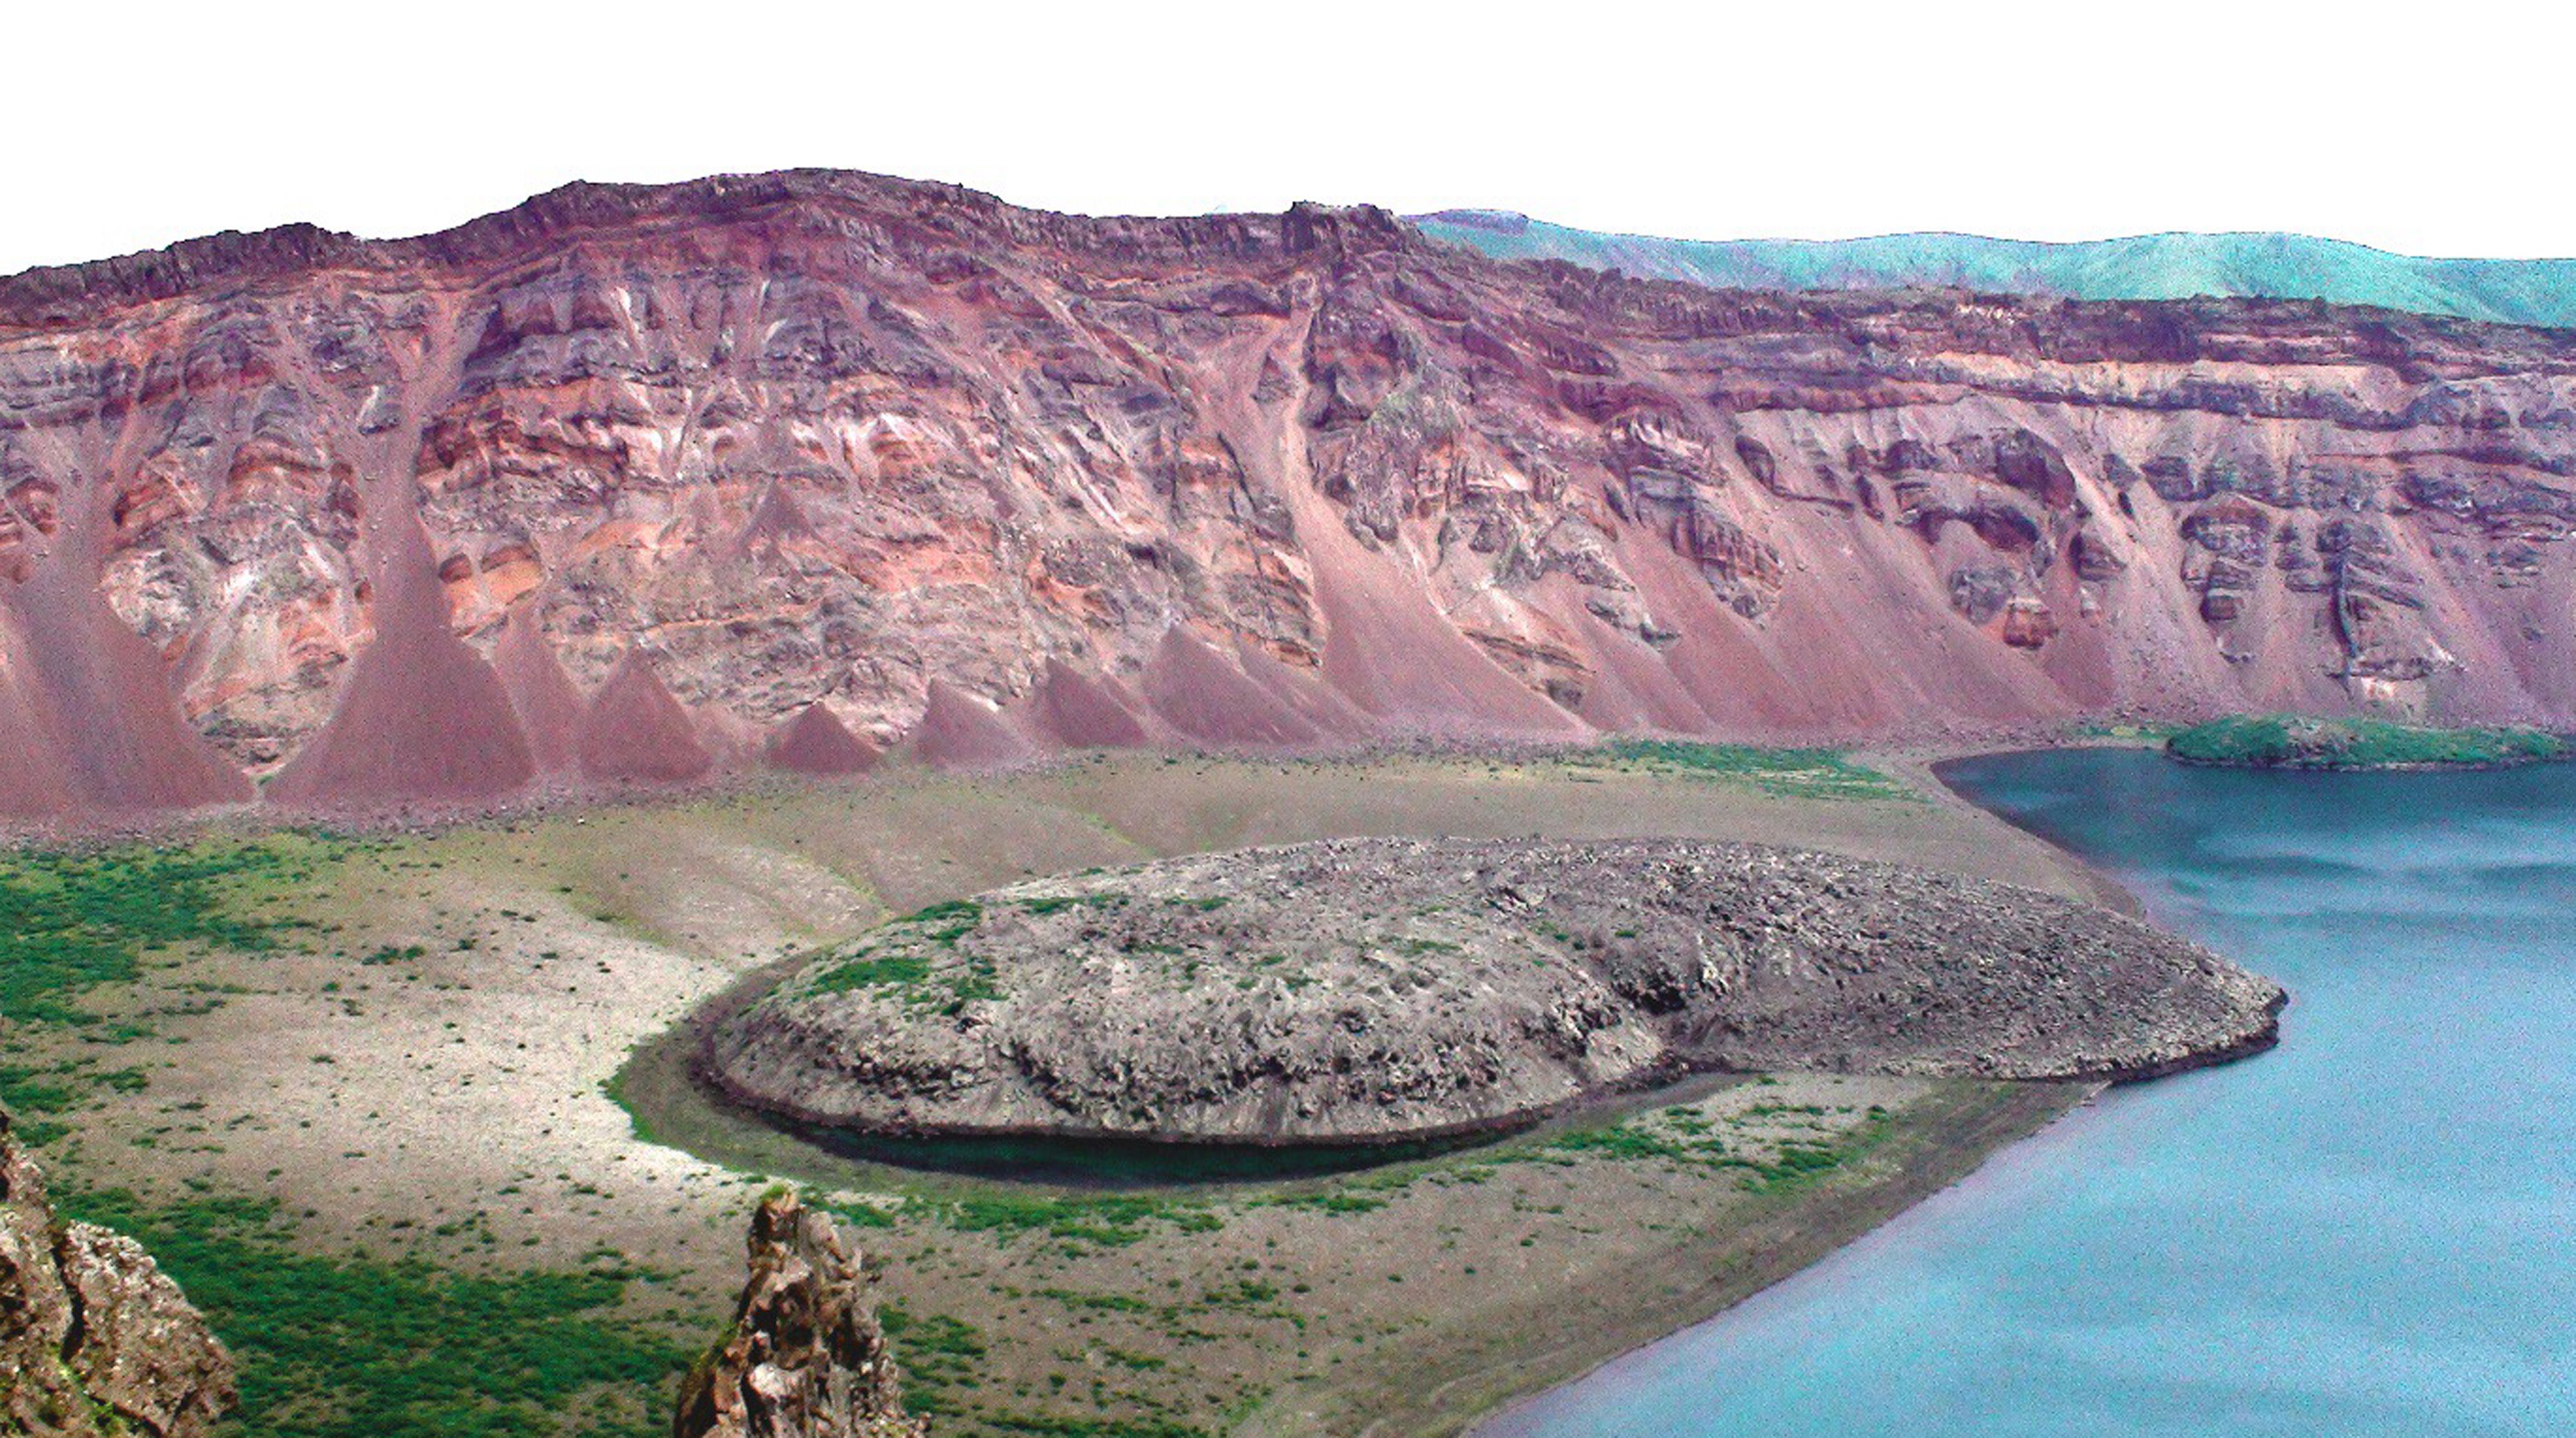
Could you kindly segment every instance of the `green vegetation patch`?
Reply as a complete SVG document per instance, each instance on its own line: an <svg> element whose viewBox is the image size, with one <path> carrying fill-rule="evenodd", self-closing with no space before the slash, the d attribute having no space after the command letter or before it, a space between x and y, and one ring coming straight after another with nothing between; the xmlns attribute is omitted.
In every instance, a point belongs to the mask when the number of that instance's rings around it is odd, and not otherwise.
<svg viewBox="0 0 2576 1438"><path fill-rule="evenodd" d="M1829 1137L1771 1138L1738 1134L1732 1143L1723 1131L1731 1125L1687 1107L1673 1107L1607 1124L1561 1132L1494 1161L1570 1163L1584 1158L1660 1162L1679 1169L1737 1170L1747 1191L1766 1194L1794 1190L1836 1175L1860 1159L1885 1137L1894 1119L1884 1108L1870 1108L1851 1128ZM1748 1108L1739 1118L1753 1121L1789 1113L1825 1118L1830 1111L1820 1106L1790 1107L1768 1104Z"/></svg>
<svg viewBox="0 0 2576 1438"><path fill-rule="evenodd" d="M251 842L209 841L185 847L128 846L84 851L23 851L0 858L0 1052L23 1053L27 1030L41 1026L74 1029L84 1044L111 1047L154 1036L146 1024L94 1013L82 1000L100 986L133 984L151 955L187 946L255 953L274 950L295 930L312 927L308 922L262 914L259 901L312 881L343 846L289 832ZM38 1067L0 1061L0 1106L21 1112L58 1113L81 1107L99 1083L130 1091L146 1082L138 1069L99 1072L95 1059L81 1058ZM21 1131L28 1142L47 1143L62 1133L61 1125L38 1122ZM196 1013L222 1002L211 998Z"/></svg>
<svg viewBox="0 0 2576 1438"><path fill-rule="evenodd" d="M982 923L984 907L969 899L936 904L881 926L838 963L815 974L806 987L812 993L867 992L885 994L912 1009L955 1015L971 1002L999 998L998 973L990 959L958 949L959 942Z"/></svg>
<svg viewBox="0 0 2576 1438"><path fill-rule="evenodd" d="M2505 727L2438 728L2365 718L2326 718L2290 715L2248 715L2223 718L2180 731L2167 740L2167 752L2176 759L2196 764L2334 770L2487 767L2563 759L2570 755L2569 741L2545 731Z"/></svg>
<svg viewBox="0 0 2576 1438"><path fill-rule="evenodd" d="M615 1267L473 1276L419 1262L320 1257L296 1251L272 1201L211 1195L157 1209L117 1190L63 1194L67 1213L126 1233L144 1244L205 1315L236 1358L242 1404L225 1431L240 1438L475 1438L646 1431L659 1421L666 1381L687 1365L685 1345L616 1314L636 1273Z"/></svg>
<svg viewBox="0 0 2576 1438"><path fill-rule="evenodd" d="M961 1412L953 1396L957 1390L979 1388L987 1349L980 1331L967 1322L944 1314L916 1315L899 1303L880 1304L877 1317L890 1342L904 1379L907 1407L918 1414L947 1417Z"/></svg>
<svg viewBox="0 0 2576 1438"><path fill-rule="evenodd" d="M144 954L186 944L250 952L276 948L282 932L305 925L247 912L243 901L256 886L307 883L331 849L292 835L251 843L210 842L185 848L126 847L99 851L19 853L0 861L0 1012L12 1021L93 1024L97 1017L73 1005L72 998L95 985L133 981Z"/></svg>
<svg viewBox="0 0 2576 1438"><path fill-rule="evenodd" d="M843 992L892 988L908 990L927 984L933 972L927 956L906 953L876 954L862 949L860 955L845 961L817 977L814 987L820 992Z"/></svg>
<svg viewBox="0 0 2576 1438"><path fill-rule="evenodd" d="M1336 1215L1352 1215L1369 1213L1386 1206L1390 1199L1379 1193L1337 1189L1316 1193L1277 1195L1264 1201L1268 1206L1303 1210Z"/></svg>
<svg viewBox="0 0 2576 1438"><path fill-rule="evenodd" d="M1810 748L1787 748L1650 739L1618 739L1586 752L1580 761L1738 783L1781 798L1918 802L1922 797L1906 784L1852 760L1842 751Z"/></svg>
<svg viewBox="0 0 2576 1438"><path fill-rule="evenodd" d="M2067 739L2074 742L2105 741L2141 747L2160 747L2187 726L2175 723L2151 721L2085 720L2067 724L2062 731Z"/></svg>
<svg viewBox="0 0 2576 1438"><path fill-rule="evenodd" d="M919 937L933 943L952 945L980 923L983 912L981 904L971 900L954 900L931 905L894 922L898 925L920 930Z"/></svg>
<svg viewBox="0 0 2576 1438"><path fill-rule="evenodd" d="M1113 910L1125 907L1128 901L1124 894L1084 894L1044 896L1017 901L1017 907L1027 914L1042 916L1073 908L1088 908L1098 910Z"/></svg>
<svg viewBox="0 0 2576 1438"><path fill-rule="evenodd" d="M1132 1245L1153 1235L1155 1224L1167 1225L1185 1233L1211 1232L1223 1227L1223 1219L1205 1203L1173 1196L1150 1194L1054 1194L996 1189L964 1195L944 1206L946 1221L955 1230L990 1233L1001 1243L1032 1232L1068 1243L1110 1248Z"/></svg>

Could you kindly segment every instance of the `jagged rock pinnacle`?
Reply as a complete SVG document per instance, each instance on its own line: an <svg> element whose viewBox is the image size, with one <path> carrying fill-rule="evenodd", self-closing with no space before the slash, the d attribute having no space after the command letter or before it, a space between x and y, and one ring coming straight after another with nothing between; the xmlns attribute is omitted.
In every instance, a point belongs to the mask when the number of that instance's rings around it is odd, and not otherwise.
<svg viewBox="0 0 2576 1438"><path fill-rule="evenodd" d="M927 1423L905 1413L889 1346L866 1292L870 1281L863 1264L824 1215L807 1209L793 1193L782 1189L764 1198L753 1218L748 1244L749 1276L732 1327L687 1376L672 1429L676 1438L920 1438Z"/></svg>

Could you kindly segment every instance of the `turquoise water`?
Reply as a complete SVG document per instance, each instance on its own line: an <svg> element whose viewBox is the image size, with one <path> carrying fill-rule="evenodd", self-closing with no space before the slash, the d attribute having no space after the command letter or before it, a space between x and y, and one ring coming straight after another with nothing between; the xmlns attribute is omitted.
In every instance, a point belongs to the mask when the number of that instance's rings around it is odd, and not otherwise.
<svg viewBox="0 0 2576 1438"><path fill-rule="evenodd" d="M1726 1314L1503 1415L1479 1438L1894 1438L2321 1435L2576 1436L2576 765L2471 774L2334 776L2187 769L2137 751L2076 751L1978 760L1948 775L1975 799L2118 873L2163 921L2286 983L2294 993L2280 1050L2243 1063L2116 1091L1824 1264Z"/></svg>

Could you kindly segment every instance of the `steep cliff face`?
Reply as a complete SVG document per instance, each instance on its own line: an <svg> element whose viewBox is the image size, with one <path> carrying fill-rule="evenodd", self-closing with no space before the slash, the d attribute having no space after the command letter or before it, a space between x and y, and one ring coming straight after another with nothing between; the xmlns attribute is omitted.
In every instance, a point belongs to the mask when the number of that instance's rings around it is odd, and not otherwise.
<svg viewBox="0 0 2576 1438"><path fill-rule="evenodd" d="M748 1246L749 1278L729 1333L693 1370L683 1385L672 1428L676 1438L920 1438L928 1426L905 1412L891 1352L867 1293L870 1278L827 1218L804 1207L791 1192L765 1197L753 1219Z"/></svg>
<svg viewBox="0 0 2576 1438"><path fill-rule="evenodd" d="M231 1359L174 1283L132 1241L89 1225L60 1223L51 1209L39 1170L8 1140L9 1118L0 1112L0 1434L60 1435L65 1438L118 1434L186 1438L205 1433L234 1402Z"/></svg>
<svg viewBox="0 0 2576 1438"><path fill-rule="evenodd" d="M1367 209L1167 220L1051 216L946 186L805 172L656 188L574 186L439 236L381 244L293 229L0 282L0 739L31 760L0 779L0 809L16 815L234 799L256 778L299 805L491 797L546 778L656 783L828 749L843 769L884 744L963 764L1095 743L1316 744L1396 731L1557 739L1628 728L1757 737L1836 736L2135 709L2398 707L2448 716L2560 720L2576 713L2567 532L2576 522L2576 336L2277 301L2082 304L1931 293L1787 295L1715 291L1479 258Z"/></svg>

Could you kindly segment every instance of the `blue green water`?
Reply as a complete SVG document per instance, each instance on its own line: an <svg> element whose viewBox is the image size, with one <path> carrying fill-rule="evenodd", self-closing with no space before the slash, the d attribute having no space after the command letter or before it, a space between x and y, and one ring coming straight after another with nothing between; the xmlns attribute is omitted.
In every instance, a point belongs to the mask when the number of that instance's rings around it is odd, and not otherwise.
<svg viewBox="0 0 2576 1438"><path fill-rule="evenodd" d="M2118 874L2159 919L2286 983L2295 994L2278 1051L2238 1064L2116 1091L1831 1260L1738 1308L1506 1414L1479 1438L1890 1438L2345 1435L2451 1438L2576 1434L2576 765L2469 774L2329 776L2190 769L2138 752L2076 751L1978 760L1949 775L1970 796Z"/></svg>

